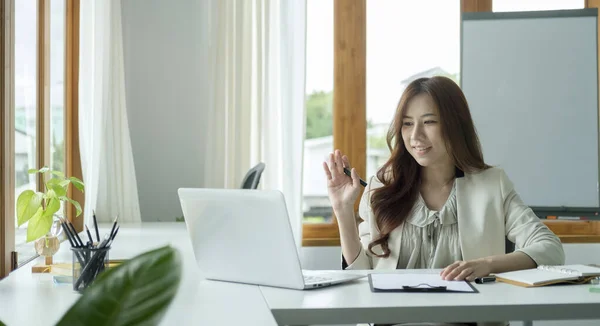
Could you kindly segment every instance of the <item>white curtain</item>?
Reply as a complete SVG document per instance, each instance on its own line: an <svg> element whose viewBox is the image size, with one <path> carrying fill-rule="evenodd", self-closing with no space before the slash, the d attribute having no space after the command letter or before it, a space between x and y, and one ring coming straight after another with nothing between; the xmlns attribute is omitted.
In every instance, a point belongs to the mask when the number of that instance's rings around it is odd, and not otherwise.
<svg viewBox="0 0 600 326"><path fill-rule="evenodd" d="M85 186L85 223L90 225L93 209L99 222L112 222L117 215L122 223L141 221L137 186L127 117L123 55L121 15L121 0L83 0L80 5L79 112L79 132L82 169Z"/></svg>
<svg viewBox="0 0 600 326"><path fill-rule="evenodd" d="M306 0L211 0L206 3L207 13L205 26L208 32L205 42L207 65L209 69L207 88L208 105L207 156L205 171L206 186L217 188L239 188L243 177L250 168L259 162L264 162L266 166L259 185L263 189L279 189L284 194L296 243L300 248L302 219L302 177L303 145L305 125L304 101L305 95L305 76Z"/></svg>

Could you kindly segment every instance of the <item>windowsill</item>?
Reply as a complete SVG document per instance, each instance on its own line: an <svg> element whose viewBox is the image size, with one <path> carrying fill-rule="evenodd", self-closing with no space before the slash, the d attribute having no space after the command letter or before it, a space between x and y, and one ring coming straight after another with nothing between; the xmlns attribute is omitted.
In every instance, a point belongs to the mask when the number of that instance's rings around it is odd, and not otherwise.
<svg viewBox="0 0 600 326"><path fill-rule="evenodd" d="M594 243L600 243L600 235L558 235L562 243Z"/></svg>
<svg viewBox="0 0 600 326"><path fill-rule="evenodd" d="M576 221L554 220L543 220L544 224L550 228L560 239L562 243L575 244L579 243L583 244L590 243L600 243L600 221ZM330 237L332 238L321 237L319 238L304 238L302 241L302 247L319 247L340 246L340 242L339 238Z"/></svg>
<svg viewBox="0 0 600 326"><path fill-rule="evenodd" d="M34 242L26 243L27 229L25 228L17 228L15 231L15 250L17 253L18 260L17 265L17 269L40 256L36 252L34 246Z"/></svg>
<svg viewBox="0 0 600 326"><path fill-rule="evenodd" d="M302 242L302 247L331 247L340 246L340 239L336 238L328 239L324 238L326 239L303 239Z"/></svg>

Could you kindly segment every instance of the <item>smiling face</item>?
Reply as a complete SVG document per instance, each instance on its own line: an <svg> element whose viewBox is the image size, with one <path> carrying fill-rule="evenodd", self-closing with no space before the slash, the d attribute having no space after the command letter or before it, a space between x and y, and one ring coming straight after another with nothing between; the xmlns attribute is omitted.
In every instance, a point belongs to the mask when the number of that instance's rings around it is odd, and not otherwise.
<svg viewBox="0 0 600 326"><path fill-rule="evenodd" d="M403 113L402 122L402 136L405 147L418 164L424 167L432 167L453 164L450 156L447 150L440 120L439 112L433 100L428 94L422 93L410 100Z"/></svg>

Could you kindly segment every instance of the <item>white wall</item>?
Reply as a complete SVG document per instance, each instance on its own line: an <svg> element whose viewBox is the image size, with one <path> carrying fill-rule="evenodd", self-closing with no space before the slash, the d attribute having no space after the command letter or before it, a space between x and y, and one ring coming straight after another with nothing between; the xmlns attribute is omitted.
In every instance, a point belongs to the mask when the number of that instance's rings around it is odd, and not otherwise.
<svg viewBox="0 0 600 326"><path fill-rule="evenodd" d="M197 187L202 185L203 155L203 127L205 123L203 114L201 77L204 73L201 63L203 52L199 44L204 36L198 27L203 11L201 0L172 1L158 0L123 0L122 5L122 14L127 105L142 217L144 221L171 221L182 215L176 191L180 187Z"/></svg>

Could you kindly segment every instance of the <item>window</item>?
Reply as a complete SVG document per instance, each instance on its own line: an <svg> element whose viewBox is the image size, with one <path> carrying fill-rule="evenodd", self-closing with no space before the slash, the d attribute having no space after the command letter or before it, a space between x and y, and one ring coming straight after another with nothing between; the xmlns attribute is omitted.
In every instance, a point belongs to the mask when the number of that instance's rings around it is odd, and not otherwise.
<svg viewBox="0 0 600 326"><path fill-rule="evenodd" d="M65 30L66 14L65 1L59 0L52 0L50 6L51 15L50 26L50 35L51 39L50 46L50 113L51 120L50 127L50 167L54 170L65 172L64 159L65 161L65 74Z"/></svg>
<svg viewBox="0 0 600 326"><path fill-rule="evenodd" d="M372 176L386 162L390 155L386 140L386 135L404 88L414 79L442 75L452 78L458 83L460 67L460 3L456 1L435 0L423 1L406 1L382 0L380 1L367 1L367 62L366 77L368 82L366 90L367 128L367 151L366 178ZM418 26L418 34L413 30Z"/></svg>
<svg viewBox="0 0 600 326"><path fill-rule="evenodd" d="M15 202L21 192L27 189L37 190L37 181L35 176L27 173L28 169L38 168L37 144L38 106L38 55L38 22L37 18L38 6L38 0L15 1L15 38L14 61L15 73L14 88L15 110L14 161L15 171ZM15 245L19 259L25 261L36 255L32 244L25 244L27 224L16 228L15 237ZM15 225L18 225L16 221L16 208L15 211Z"/></svg>
<svg viewBox="0 0 600 326"><path fill-rule="evenodd" d="M327 193L326 177L322 167L322 163L333 149L333 6L333 0L308 0L307 4L306 85L306 131L304 145L303 199L304 223L311 224L332 224L332 212Z"/></svg>
<svg viewBox="0 0 600 326"><path fill-rule="evenodd" d="M13 14L14 26L2 25L3 30L14 28L14 48L8 40L3 40L4 57L14 72L11 78L6 77L5 98L14 97L14 104L9 100L1 102L3 117L12 117L14 124L4 121L0 121L0 130L4 136L11 132L12 143L1 145L3 152L2 159L9 172L1 175L2 189L12 187L10 196L3 192L0 206L7 207L0 215L0 222L12 228L4 229L0 243L2 265L0 278L6 273L6 261L12 266L24 264L36 256L32 243L26 243L26 224L18 228L16 218L16 202L20 193L25 189L40 190L43 186L38 175L28 173L29 169L47 166L80 177L80 165L76 141L77 125L77 106L78 42L79 0L20 0L12 2L2 2L1 6ZM7 8L13 2L14 10ZM10 257L17 257L17 261L11 261ZM66 217L70 218L70 212L66 212ZM4 151L7 147L11 152Z"/></svg>

